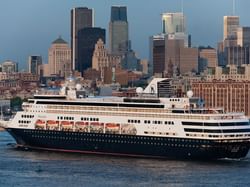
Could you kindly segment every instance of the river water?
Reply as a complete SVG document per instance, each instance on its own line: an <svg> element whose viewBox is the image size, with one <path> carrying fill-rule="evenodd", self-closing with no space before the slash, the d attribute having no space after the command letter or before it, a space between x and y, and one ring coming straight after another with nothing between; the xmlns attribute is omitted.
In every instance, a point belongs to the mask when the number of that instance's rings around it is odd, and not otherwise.
<svg viewBox="0 0 250 187"><path fill-rule="evenodd" d="M15 140L6 132L0 132L0 187L53 187L96 186L104 187L115 186L152 186L173 187L218 186L222 187L235 186L250 186L250 154L244 160L223 160L210 162L192 161L178 161L170 160L148 159L131 158L75 154L40 151L27 151L17 150L14 146Z"/></svg>

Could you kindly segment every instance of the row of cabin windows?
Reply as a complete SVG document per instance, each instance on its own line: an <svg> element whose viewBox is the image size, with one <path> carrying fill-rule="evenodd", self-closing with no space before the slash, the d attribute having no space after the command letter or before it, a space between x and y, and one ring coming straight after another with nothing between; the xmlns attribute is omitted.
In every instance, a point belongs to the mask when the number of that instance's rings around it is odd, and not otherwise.
<svg viewBox="0 0 250 187"><path fill-rule="evenodd" d="M21 115L22 118L34 118L34 115Z"/></svg>
<svg viewBox="0 0 250 187"><path fill-rule="evenodd" d="M178 101L179 103L180 99L175 99L177 98L173 99L170 99L170 101Z"/></svg>
<svg viewBox="0 0 250 187"><path fill-rule="evenodd" d="M199 145L185 144L181 144L177 143L177 144L172 143L168 143L152 142L144 142L129 140L119 140L101 139L96 139L82 138L66 137L62 137L46 136L32 135L33 139L34 137L39 138L53 139L66 140L71 140L80 141L78 140L85 141L100 142L117 143L122 143L139 144L156 145L161 146L165 145L165 146L182 147L190 147L197 148L201 147Z"/></svg>
<svg viewBox="0 0 250 187"><path fill-rule="evenodd" d="M198 134L192 134L186 133L186 136L195 137L203 137L216 138L231 137L250 137L250 134L240 134L234 135L236 134L226 135L212 135Z"/></svg>
<svg viewBox="0 0 250 187"><path fill-rule="evenodd" d="M57 119L60 120L74 120L74 117L70 117L64 116L65 117L61 116L58 116Z"/></svg>
<svg viewBox="0 0 250 187"><path fill-rule="evenodd" d="M18 123L21 124L27 124L31 123L31 121L21 120L19 120Z"/></svg>
<svg viewBox="0 0 250 187"><path fill-rule="evenodd" d="M81 121L99 121L99 119L97 118L91 118L83 117L82 116Z"/></svg>
<svg viewBox="0 0 250 187"><path fill-rule="evenodd" d="M163 135L171 135L175 136L176 134L177 133L173 133L165 132L167 133L161 132L152 132L144 131L145 134L150 134Z"/></svg>
<svg viewBox="0 0 250 187"><path fill-rule="evenodd" d="M128 122L129 123L140 123L140 120L133 120L129 119ZM164 124L167 125L174 125L174 122L172 121L165 121ZM152 124L163 124L163 121L152 121ZM149 120L144 120L144 123L147 124L151 124L151 121Z"/></svg>
<svg viewBox="0 0 250 187"><path fill-rule="evenodd" d="M103 134L84 134L73 132L66 132L65 136L73 136L78 138L83 137L92 137L101 138L99 137L106 138L112 138L125 139L149 141L162 141L181 142L185 142L202 143L206 143L210 142L206 140L186 139L172 138L168 138L145 136L133 136L133 137L126 135L121 135ZM54 135L61 135L61 133L57 131L38 131L28 130L24 130L25 133L29 133L33 135L35 134L44 135L52 135L55 137ZM144 131L145 134L152 134L152 132ZM189 133L185 134L188 136L192 136L192 134L187 134ZM249 134L245 134L245 136L250 136ZM174 135L176 134L174 133L173 133ZM241 135L244 136L244 134Z"/></svg>
<svg viewBox="0 0 250 187"><path fill-rule="evenodd" d="M133 120L129 119L128 122L129 123L140 123L140 120Z"/></svg>

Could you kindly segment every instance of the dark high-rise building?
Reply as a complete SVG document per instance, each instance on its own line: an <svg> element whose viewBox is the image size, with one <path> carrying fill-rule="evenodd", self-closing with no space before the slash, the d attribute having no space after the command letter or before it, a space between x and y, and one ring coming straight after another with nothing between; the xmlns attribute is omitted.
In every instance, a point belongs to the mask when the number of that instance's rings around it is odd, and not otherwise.
<svg viewBox="0 0 250 187"><path fill-rule="evenodd" d="M250 47L246 46L247 47L235 46L231 46L229 47L225 47L224 50L225 60L227 63L227 65L232 65L241 66L243 64L250 64Z"/></svg>
<svg viewBox="0 0 250 187"><path fill-rule="evenodd" d="M41 72L40 65L42 65L42 56L32 55L34 56L29 56L28 63L28 67L29 73L31 73L35 75L40 75L40 70Z"/></svg>
<svg viewBox="0 0 250 187"><path fill-rule="evenodd" d="M111 17L109 25L109 38L110 52L114 54L122 55L128 51L129 47L128 25L127 18L127 7L125 6L112 6L111 9Z"/></svg>
<svg viewBox="0 0 250 187"><path fill-rule="evenodd" d="M127 22L127 8L124 6L121 7L113 6L111 8L111 20L112 22L117 21L123 21Z"/></svg>
<svg viewBox="0 0 250 187"><path fill-rule="evenodd" d="M79 72L83 73L83 71L91 67L92 67L92 58L95 47L95 45L99 39L103 39L101 40L104 41L105 44L105 29L92 27L90 28L85 28L79 31L78 34L78 57L77 55L78 61L78 65L76 68Z"/></svg>
<svg viewBox="0 0 250 187"><path fill-rule="evenodd" d="M78 64L78 43L79 37L78 32L83 29L87 27L93 27L93 22L94 22L93 18L93 14L94 14L92 9L88 9L87 7L80 7L76 8L73 8L71 11L71 43L72 55L71 59L72 63L72 69L74 70L78 70L76 67L80 66Z"/></svg>
<svg viewBox="0 0 250 187"><path fill-rule="evenodd" d="M162 75L165 68L165 36L163 35L156 35L151 37L150 38L150 52L151 60L150 58L151 63L150 67L150 71L152 75L155 74L160 74Z"/></svg>

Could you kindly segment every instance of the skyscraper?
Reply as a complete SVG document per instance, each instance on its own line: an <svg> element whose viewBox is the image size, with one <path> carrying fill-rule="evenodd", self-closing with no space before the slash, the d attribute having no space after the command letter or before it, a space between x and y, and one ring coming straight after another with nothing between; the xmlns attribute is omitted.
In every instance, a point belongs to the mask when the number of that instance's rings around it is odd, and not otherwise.
<svg viewBox="0 0 250 187"><path fill-rule="evenodd" d="M95 45L99 39L103 39L102 40L105 44L105 29L92 27L93 28L86 28L79 30L78 35L78 54L77 59L78 57L78 63L77 70L83 74L83 71L87 69L92 67L92 60L93 54L95 47Z"/></svg>
<svg viewBox="0 0 250 187"><path fill-rule="evenodd" d="M197 72L198 68L198 49L196 48L191 48L185 47L184 42L184 40L176 39L166 39L165 42L165 72L170 73L171 71L175 75L181 74L182 75L186 73L194 71ZM169 68L171 67L172 69Z"/></svg>
<svg viewBox="0 0 250 187"><path fill-rule="evenodd" d="M191 40L189 42L189 36L186 33L186 19L183 13L182 12L179 12L175 13L163 13L162 16L162 33L168 35L168 39L183 40L184 40L185 47L188 47L191 42ZM191 35L190 37L191 39Z"/></svg>
<svg viewBox="0 0 250 187"><path fill-rule="evenodd" d="M59 38L52 42L51 48L49 50L48 61L50 74L55 74L66 77L68 76L71 70L70 63L71 65L70 59L71 61L71 50L69 47L67 42L65 41L60 37Z"/></svg>
<svg viewBox="0 0 250 187"><path fill-rule="evenodd" d="M246 46L250 47L250 27L239 27L237 30L237 45L238 45L242 47L246 47Z"/></svg>
<svg viewBox="0 0 250 187"><path fill-rule="evenodd" d="M162 33L165 34L185 33L186 32L185 23L185 17L183 13L176 12L178 13L163 13L162 16Z"/></svg>
<svg viewBox="0 0 250 187"><path fill-rule="evenodd" d="M162 74L165 68L165 39L164 35L156 35L150 37L150 60L151 64L149 66L149 72L151 76L157 74Z"/></svg>
<svg viewBox="0 0 250 187"><path fill-rule="evenodd" d="M78 65L78 43L79 37L78 32L82 29L88 27L93 27L93 21L94 23L93 16L93 10L86 7L80 7L76 8L73 8L71 11L71 41L72 57L71 55L72 68L73 70L77 70L76 68Z"/></svg>
<svg viewBox="0 0 250 187"><path fill-rule="evenodd" d="M112 6L111 9L111 17L109 25L109 38L110 52L113 54L119 54L121 55L127 52L129 48L129 41L128 30L127 11L127 7L125 6Z"/></svg>
<svg viewBox="0 0 250 187"><path fill-rule="evenodd" d="M237 37L237 29L239 26L239 16L224 16L224 33L223 40L229 39L233 40L231 39L236 39Z"/></svg>
<svg viewBox="0 0 250 187"><path fill-rule="evenodd" d="M28 61L28 69L29 73L31 73L35 75L40 75L40 67L42 64L42 56L36 55L31 55L33 56L29 56Z"/></svg>

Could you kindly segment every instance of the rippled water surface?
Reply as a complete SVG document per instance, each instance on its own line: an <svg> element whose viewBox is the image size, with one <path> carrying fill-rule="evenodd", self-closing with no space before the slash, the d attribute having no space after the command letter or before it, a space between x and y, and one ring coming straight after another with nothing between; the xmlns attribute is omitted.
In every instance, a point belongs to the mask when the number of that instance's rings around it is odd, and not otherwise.
<svg viewBox="0 0 250 187"><path fill-rule="evenodd" d="M201 186L250 186L250 153L246 159L240 160L228 160L208 162L182 161L149 159L125 158L76 154L69 154L39 151L23 151L15 149L13 145L15 142L11 136L6 132L0 132L0 187L18 186L31 187L41 186L41 187L94 186L168 186L172 187Z"/></svg>

